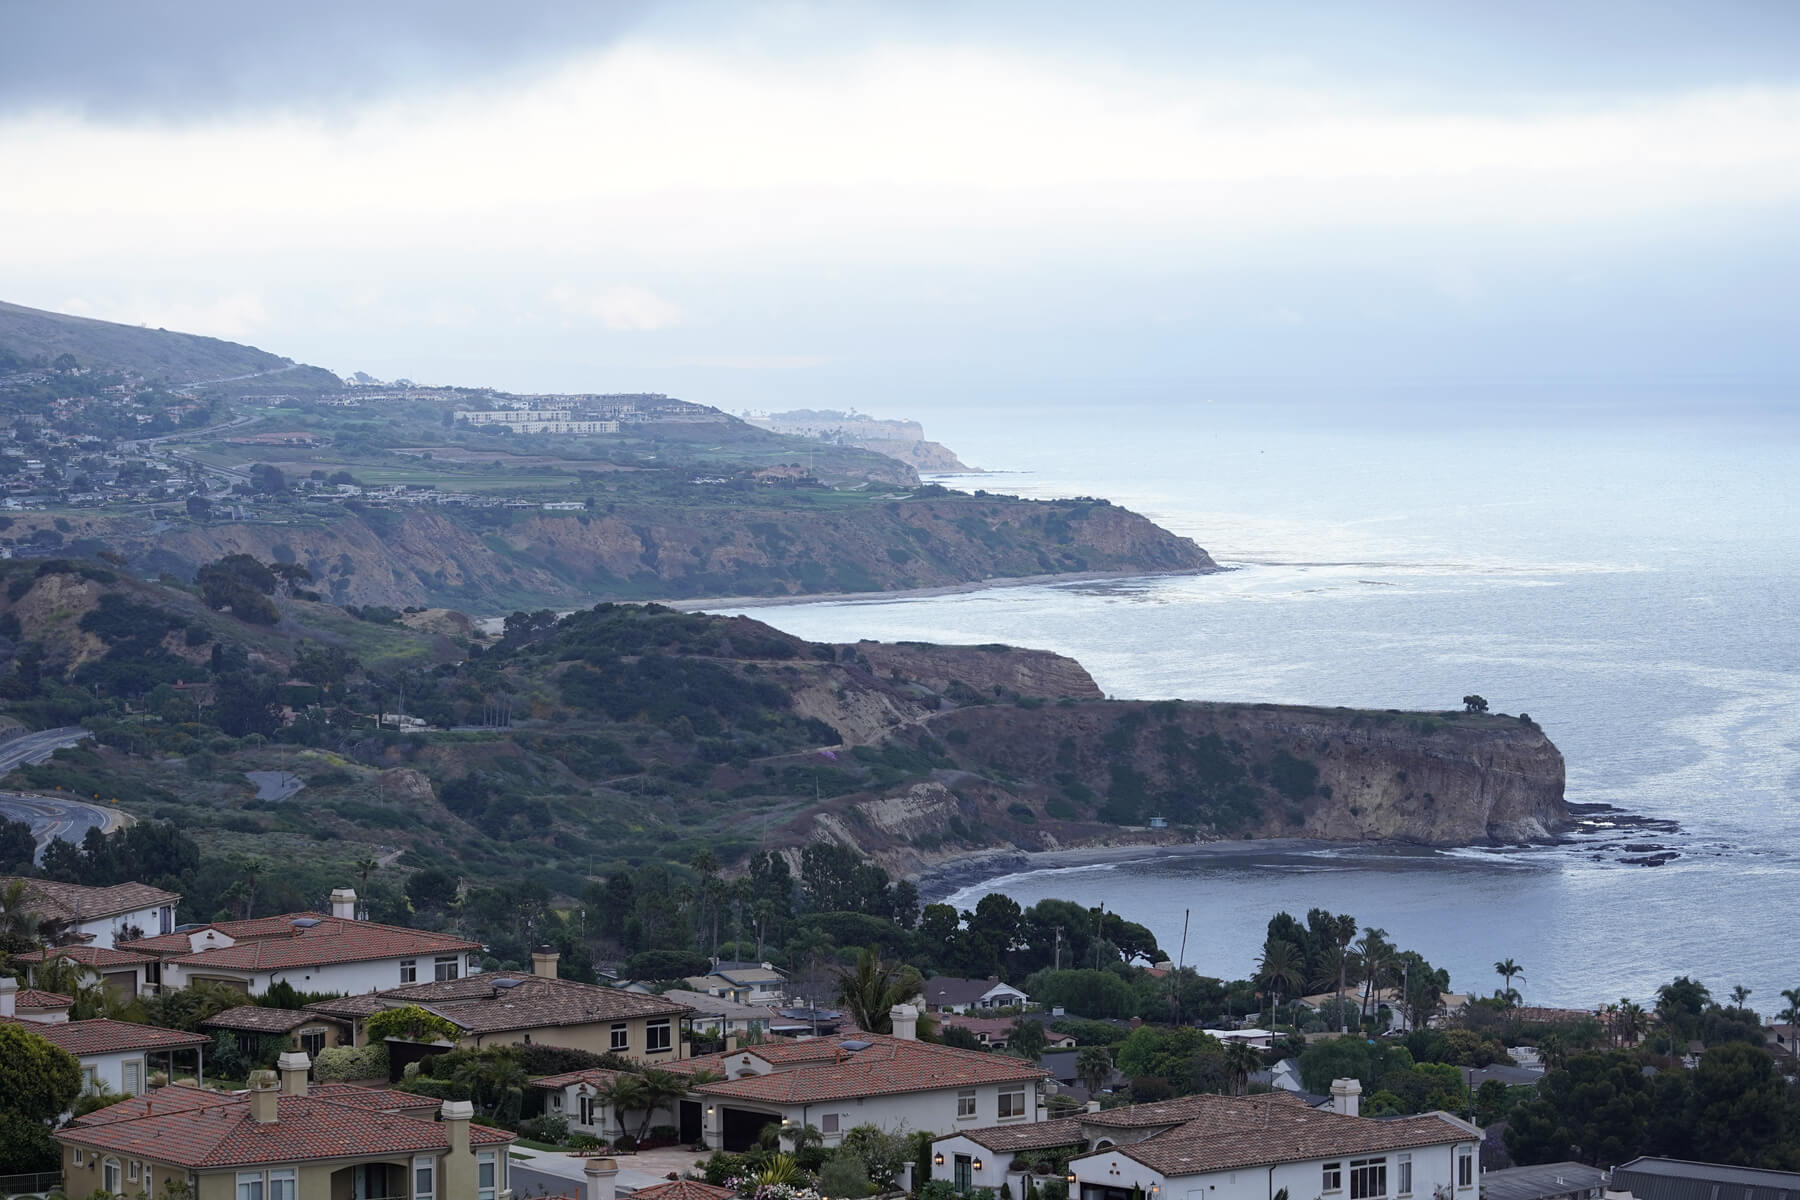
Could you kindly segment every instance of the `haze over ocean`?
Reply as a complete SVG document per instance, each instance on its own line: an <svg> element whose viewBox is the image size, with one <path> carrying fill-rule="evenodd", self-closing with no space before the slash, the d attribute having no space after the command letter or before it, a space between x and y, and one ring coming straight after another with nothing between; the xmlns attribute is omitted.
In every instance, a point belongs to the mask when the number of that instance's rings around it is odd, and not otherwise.
<svg viewBox="0 0 1800 1200"><path fill-rule="evenodd" d="M1790 900L1800 886L1800 657L1794 596L1800 577L1795 488L1800 422L1777 410L1644 405L1572 410L1487 395L1393 410L1373 429L1302 407L1121 402L927 414L927 434L1000 475L944 482L1032 496L1103 495L1196 540L1230 571L1212 576L1002 587L961 594L738 608L804 638L1010 642L1076 656L1110 695L1407 708L1455 708L1465 693L1481 692L1498 712L1530 712L1566 755L1569 798L1679 821L1681 833L1648 837L1681 852L1665 867L1629 866L1584 847L1440 850L1366 848L1146 861L1008 875L957 894L960 907L995 889L1028 904L1050 895L1098 905L1150 926L1172 956L1191 908L1186 961L1208 975L1248 975L1273 911L1347 911L1450 970L1455 990L1493 991L1496 958L1524 963L1528 1002L1584 1006L1651 997L1657 984L1686 972L1722 993L1739 982L1754 989L1750 1007L1773 1011L1781 989L1798 985Z"/></svg>

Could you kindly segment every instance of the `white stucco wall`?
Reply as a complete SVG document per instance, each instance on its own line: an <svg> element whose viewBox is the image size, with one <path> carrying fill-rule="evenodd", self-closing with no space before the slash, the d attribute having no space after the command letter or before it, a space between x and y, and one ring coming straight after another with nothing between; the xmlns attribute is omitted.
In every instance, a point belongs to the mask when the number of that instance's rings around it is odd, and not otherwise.
<svg viewBox="0 0 1800 1200"><path fill-rule="evenodd" d="M165 965L165 982L174 987L184 986L195 977L232 979L247 982L251 995L260 995L277 980L284 980L298 990L356 995L403 986L409 983L435 982L435 954L416 956L417 979L402 981L400 958L395 958L320 966L287 968L271 972L254 972L209 966L202 963ZM478 973L470 970L467 955L458 955L459 978Z"/></svg>
<svg viewBox="0 0 1800 1200"><path fill-rule="evenodd" d="M1074 1160L1070 1165L1082 1187L1128 1189L1140 1185L1147 1196L1157 1187L1156 1200L1268 1200L1285 1187L1290 1200L1350 1200L1350 1157L1325 1158L1268 1166L1168 1178L1123 1155L1103 1152ZM1393 1200L1432 1200L1445 1188L1451 1200L1477 1200L1480 1182L1478 1165L1471 1187L1456 1187L1456 1159L1459 1149L1474 1154L1477 1145L1473 1137L1466 1143L1354 1156L1387 1159L1387 1196ZM1323 1165L1328 1162L1342 1162L1342 1188L1329 1192L1323 1191ZM1412 1190L1404 1196L1398 1192L1398 1162L1402 1153L1412 1156Z"/></svg>
<svg viewBox="0 0 1800 1200"><path fill-rule="evenodd" d="M850 1128L869 1123L892 1132L949 1133L961 1128L1034 1123L1044 1117L1035 1080L1013 1085L987 1084L976 1087L976 1113L972 1118L957 1118L958 1088L856 1098L801 1105L782 1105L717 1096L702 1097L709 1108L718 1110L705 1118L709 1144L719 1144L723 1130L724 1107L774 1114L802 1126L810 1124L824 1132L824 1145L835 1146ZM1025 1104L1024 1115L1003 1121L998 1117L1000 1092L1023 1089ZM827 1130L826 1116L837 1116L837 1130Z"/></svg>
<svg viewBox="0 0 1800 1200"><path fill-rule="evenodd" d="M93 940L90 945L102 948L115 948L118 944L118 934L128 926L134 926L146 936L154 936L172 929L173 908L153 906L123 914L79 922L77 927L81 933L92 935Z"/></svg>

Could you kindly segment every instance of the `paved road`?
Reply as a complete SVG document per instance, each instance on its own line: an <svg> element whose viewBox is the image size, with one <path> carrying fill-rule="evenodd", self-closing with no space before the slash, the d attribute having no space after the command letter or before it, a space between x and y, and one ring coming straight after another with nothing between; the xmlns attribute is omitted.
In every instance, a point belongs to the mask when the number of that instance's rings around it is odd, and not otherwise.
<svg viewBox="0 0 1800 1200"><path fill-rule="evenodd" d="M79 844L90 827L107 832L125 823L129 819L110 804L85 801L69 796L0 792L0 818L24 822L29 825L41 851L55 837ZM63 727L56 729L26 733L0 744L0 776L20 765L44 761L57 749L74 745L90 736L89 732L79 727Z"/></svg>
<svg viewBox="0 0 1800 1200"><path fill-rule="evenodd" d="M585 1178L585 1159L565 1154L514 1148L509 1166L509 1182L515 1195L527 1200L531 1197L563 1195L582 1195ZM633 1155L616 1157L620 1167L615 1187L620 1196L669 1182L665 1173L654 1173L633 1165Z"/></svg>

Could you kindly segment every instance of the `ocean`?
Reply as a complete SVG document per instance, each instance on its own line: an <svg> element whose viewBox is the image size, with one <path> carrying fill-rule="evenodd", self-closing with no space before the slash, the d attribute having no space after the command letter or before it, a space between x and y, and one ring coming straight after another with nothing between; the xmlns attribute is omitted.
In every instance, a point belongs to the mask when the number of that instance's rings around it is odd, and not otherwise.
<svg viewBox="0 0 1800 1200"><path fill-rule="evenodd" d="M1628 997L1648 1003L1660 982L1688 973L1721 995L1740 983L1766 1014L1800 981L1800 837L1800 503L1800 425L1784 413L1716 418L1707 408L1510 406L1490 396L1478 413L1415 403L1368 421L1295 405L1066 404L1030 409L947 409L928 418L927 433L996 474L942 482L1034 497L1101 495L1204 545L1227 571L1212 575L998 586L957 593L733 608L806 638L1008 642L1075 656L1110 696L1441 709L1479 692L1497 712L1529 712L1564 752L1570 798L1676 822L1679 831L1643 836L1680 856L1662 867L1625 864L1615 839L1527 849L1305 848L1132 861L1010 874L964 889L951 899L965 908L990 889L1027 904L1052 895L1107 908L1150 927L1172 957L1190 918L1184 960L1208 975L1249 975L1271 914L1320 907L1353 915L1451 972L1453 989L1487 994L1501 985L1492 963L1510 956L1525 967L1520 989L1529 1003L1591 1007Z"/></svg>

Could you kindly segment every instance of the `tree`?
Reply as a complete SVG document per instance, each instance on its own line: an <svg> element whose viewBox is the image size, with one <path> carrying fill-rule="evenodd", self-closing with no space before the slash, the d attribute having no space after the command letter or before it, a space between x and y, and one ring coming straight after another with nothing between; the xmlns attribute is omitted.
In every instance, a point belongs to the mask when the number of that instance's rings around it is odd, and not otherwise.
<svg viewBox="0 0 1800 1200"><path fill-rule="evenodd" d="M1109 1051L1103 1046L1083 1046L1078 1049L1075 1064L1076 1079L1087 1089L1091 1096L1097 1094L1111 1078L1113 1063Z"/></svg>
<svg viewBox="0 0 1800 1200"><path fill-rule="evenodd" d="M858 952L855 967L841 969L836 973L837 995L853 1020L863 1031L892 1034L891 1008L920 993L923 985L917 970L907 965L883 962L876 946L868 946Z"/></svg>
<svg viewBox="0 0 1800 1200"><path fill-rule="evenodd" d="M1340 1034L1347 1032L1347 1013L1344 999L1346 988L1346 972L1348 964L1350 947L1354 941L1358 930L1358 922L1352 914L1341 914L1331 919L1331 932L1338 945L1337 965L1338 971L1337 996Z"/></svg>
<svg viewBox="0 0 1800 1200"><path fill-rule="evenodd" d="M1794 1151L1792 1115L1784 1082L1763 1048L1735 1042L1708 1049L1693 1074L1689 1128L1692 1136L1692 1153L1701 1161L1757 1167L1792 1168Z"/></svg>
<svg viewBox="0 0 1800 1200"><path fill-rule="evenodd" d="M1633 1057L1617 1051L1573 1055L1564 1068L1548 1071L1539 1086L1537 1097L1519 1104L1510 1116L1505 1138L1508 1151L1522 1166L1571 1158L1593 1165L1622 1162L1638 1155L1646 1137L1654 1104L1652 1086Z"/></svg>
<svg viewBox="0 0 1800 1200"><path fill-rule="evenodd" d="M1367 1017L1371 1010L1375 992L1381 985L1387 974L1388 965L1394 953L1394 948L1387 940L1387 930L1369 926L1355 949L1362 962L1364 977L1364 993L1361 1010L1362 1016Z"/></svg>
<svg viewBox="0 0 1800 1200"><path fill-rule="evenodd" d="M1800 1066L1800 1037L1796 1037L1796 1030L1800 1030L1800 988L1782 990L1781 996L1788 1003L1777 1015L1778 1019L1790 1025L1788 1038L1790 1057Z"/></svg>
<svg viewBox="0 0 1800 1200"><path fill-rule="evenodd" d="M1752 993L1752 989L1746 987L1740 984L1733 987L1730 992L1731 1003L1733 1007L1742 1008Z"/></svg>
<svg viewBox="0 0 1800 1200"><path fill-rule="evenodd" d="M75 1057L19 1024L0 1024L0 1173L10 1174L55 1170L61 1156L49 1135L50 1125L70 1108L81 1087L81 1069Z"/></svg>
<svg viewBox="0 0 1800 1200"><path fill-rule="evenodd" d="M1489 708L1488 702L1478 694L1471 694L1462 698L1466 713L1486 713Z"/></svg>
<svg viewBox="0 0 1800 1200"><path fill-rule="evenodd" d="M403 1005L374 1013L365 1020L365 1029L370 1042L379 1042L390 1038L414 1042L448 1042L454 1044L462 1034L461 1028L451 1021L417 1005Z"/></svg>
<svg viewBox="0 0 1800 1200"><path fill-rule="evenodd" d="M448 871L438 867L427 867L415 872L407 879L405 889L407 897L417 911L440 911L448 908L456 899L458 888L457 878Z"/></svg>
<svg viewBox="0 0 1800 1200"><path fill-rule="evenodd" d="M1272 939L1265 944L1258 966L1257 980L1274 993L1274 1008L1279 1008L1282 995L1297 989L1304 980L1304 962L1300 950L1291 942Z"/></svg>
<svg viewBox="0 0 1800 1200"><path fill-rule="evenodd" d="M41 919L29 900L27 880L13 879L0 886L0 956L25 953L40 947L42 943L40 928Z"/></svg>
<svg viewBox="0 0 1800 1200"><path fill-rule="evenodd" d="M1225 1064L1230 1077L1233 1096L1247 1093L1250 1074L1262 1068L1261 1054L1247 1041L1233 1038L1224 1048Z"/></svg>
<svg viewBox="0 0 1800 1200"><path fill-rule="evenodd" d="M1503 978L1505 985L1502 1000L1507 1008L1515 1007L1517 1002L1517 994L1512 987L1512 979L1515 975L1523 978L1523 970L1511 957L1494 963L1494 970Z"/></svg>
<svg viewBox="0 0 1800 1200"><path fill-rule="evenodd" d="M29 823L0 818L0 874L28 868L34 863L36 852L36 844Z"/></svg>
<svg viewBox="0 0 1800 1200"><path fill-rule="evenodd" d="M1024 1018L1020 1018L1009 1031L1007 1048L1034 1062L1044 1051L1048 1041L1043 1025L1037 1021Z"/></svg>
<svg viewBox="0 0 1800 1200"><path fill-rule="evenodd" d="M639 1073L621 1072L610 1087L601 1094L622 1118L626 1113L641 1113L642 1117L637 1137L640 1142L647 1136L655 1112L677 1101L688 1093L690 1081L666 1071L652 1069Z"/></svg>

